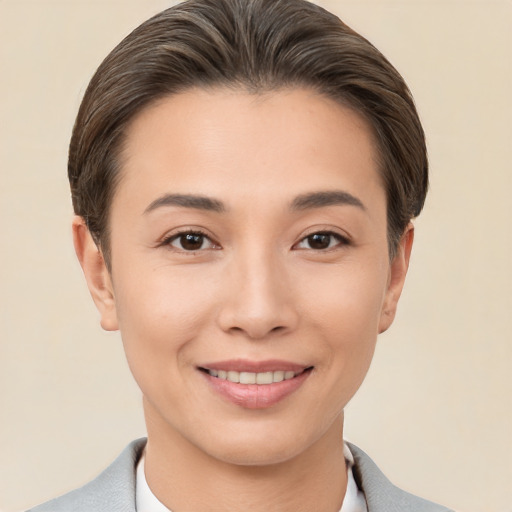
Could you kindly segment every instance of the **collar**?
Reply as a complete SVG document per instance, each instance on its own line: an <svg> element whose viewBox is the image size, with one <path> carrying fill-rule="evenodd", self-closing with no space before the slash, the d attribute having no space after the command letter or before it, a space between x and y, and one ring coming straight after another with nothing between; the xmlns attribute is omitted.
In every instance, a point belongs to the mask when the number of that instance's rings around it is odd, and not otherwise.
<svg viewBox="0 0 512 512"><path fill-rule="evenodd" d="M145 453L143 453L137 465L136 476L136 510L139 512L171 512L165 505L161 503L151 490L145 477L144 467ZM340 512L367 512L366 502L363 493L358 487L353 475L354 457L348 445L344 442L344 453L347 469L347 487L344 500Z"/></svg>

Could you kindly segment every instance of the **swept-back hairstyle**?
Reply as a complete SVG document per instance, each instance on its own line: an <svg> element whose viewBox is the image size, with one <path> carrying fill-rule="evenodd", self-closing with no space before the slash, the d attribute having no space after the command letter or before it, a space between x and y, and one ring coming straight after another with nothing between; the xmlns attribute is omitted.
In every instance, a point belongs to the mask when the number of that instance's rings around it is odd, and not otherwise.
<svg viewBox="0 0 512 512"><path fill-rule="evenodd" d="M156 15L135 29L107 56L92 78L81 103L70 143L68 170L75 213L82 216L109 266L109 207L120 176L119 159L128 125L137 113L158 99L195 87L224 87L242 89L255 94L287 88L306 87L354 109L368 121L375 139L381 175L387 198L387 218L390 255L394 254L399 240L410 219L418 215L422 209L428 185L428 164L423 130L409 89L398 72L374 46L328 11L304 0L188 0Z"/></svg>

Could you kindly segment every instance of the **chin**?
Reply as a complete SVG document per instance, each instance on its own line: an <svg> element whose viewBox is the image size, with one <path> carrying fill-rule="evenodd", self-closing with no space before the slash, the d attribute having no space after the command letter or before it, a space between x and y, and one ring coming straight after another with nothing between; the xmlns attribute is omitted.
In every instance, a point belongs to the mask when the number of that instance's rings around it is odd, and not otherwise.
<svg viewBox="0 0 512 512"><path fill-rule="evenodd" d="M298 446L284 446L273 443L270 445L266 442L266 446L262 446L258 443L249 444L245 443L231 443L222 447L216 446L211 456L225 463L240 466L268 466L286 462L298 456L302 451Z"/></svg>
<svg viewBox="0 0 512 512"><path fill-rule="evenodd" d="M276 428L255 428L239 430L231 429L221 437L214 436L210 439L209 446L203 446L203 450L214 458L226 463L241 466L268 466L282 463L292 460L308 450L318 437L322 437L320 432L316 437L312 432L308 432L303 429L291 429L281 428L276 433Z"/></svg>

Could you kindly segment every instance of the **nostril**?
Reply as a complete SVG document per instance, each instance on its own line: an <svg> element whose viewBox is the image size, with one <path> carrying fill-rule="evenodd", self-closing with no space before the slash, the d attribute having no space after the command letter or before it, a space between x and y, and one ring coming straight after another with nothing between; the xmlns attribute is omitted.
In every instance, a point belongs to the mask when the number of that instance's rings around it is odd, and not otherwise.
<svg viewBox="0 0 512 512"><path fill-rule="evenodd" d="M282 333L286 330L286 326L279 325L274 327L269 330L265 329L261 329L261 330L256 327L249 327L245 329L242 327L237 326L233 326L229 328L229 332L233 334L245 334L251 338L263 338L271 334L278 334Z"/></svg>

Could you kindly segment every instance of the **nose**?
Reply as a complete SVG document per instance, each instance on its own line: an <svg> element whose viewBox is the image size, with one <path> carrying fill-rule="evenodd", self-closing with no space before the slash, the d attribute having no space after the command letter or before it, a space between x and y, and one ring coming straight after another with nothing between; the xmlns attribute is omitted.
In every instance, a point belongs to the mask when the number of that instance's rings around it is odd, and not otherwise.
<svg viewBox="0 0 512 512"><path fill-rule="evenodd" d="M262 339L275 335L290 332L296 327L299 318L289 280L284 263L271 255L254 254L250 257L241 257L227 269L227 273L224 299L218 314L218 323L222 330L234 334L240 334L250 339Z"/></svg>

